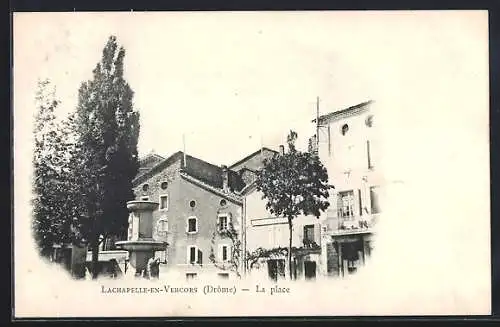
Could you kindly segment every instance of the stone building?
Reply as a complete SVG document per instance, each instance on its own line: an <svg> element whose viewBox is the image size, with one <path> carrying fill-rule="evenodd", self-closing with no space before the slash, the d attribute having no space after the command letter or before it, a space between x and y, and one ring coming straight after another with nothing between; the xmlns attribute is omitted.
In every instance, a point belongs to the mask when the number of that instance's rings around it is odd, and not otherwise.
<svg viewBox="0 0 500 327"><path fill-rule="evenodd" d="M372 109L374 101L369 101L344 109L319 116L319 140L312 138L311 145L318 144L314 149L327 169L330 183L336 187L330 193L330 207L321 217L322 227L321 258L321 270L322 274L333 276L342 276L357 271L370 255L372 250L373 229L380 213L380 198L384 180L378 169L380 161L380 146L375 115Z"/></svg>
<svg viewBox="0 0 500 327"><path fill-rule="evenodd" d="M231 249L232 245L229 239L220 236L219 232L226 229L231 223L237 231L241 229L242 205L242 200L235 192L242 189L245 185L240 175L224 166L219 167L179 151L165 159L161 160L146 171L136 177L133 182L136 200L147 200L159 203L159 207L153 214L154 226L153 235L154 239L167 242L166 250L157 253L163 263L162 272L173 271L184 274L186 278L197 278L201 274L217 274L221 277L229 277L231 271L217 268L209 257L213 252L215 263L224 264L231 260Z"/></svg>
<svg viewBox="0 0 500 327"><path fill-rule="evenodd" d="M263 168L263 160L270 157L284 152L284 147L280 145L280 153L266 148L260 152L256 152L229 167L242 175L247 185L238 193L241 197L243 204L243 221L244 231L242 240L245 249L244 260L247 264L246 273L255 276L259 275L263 278L267 277L273 280L289 278L289 270L286 252L273 250L288 249L290 236L287 217L273 217L265 207L266 202L262 197L262 193L258 191L254 182L255 172ZM293 253L293 263L291 268L296 279L315 278L319 270L320 250L320 221L314 216L299 216L293 220L292 237L292 246L296 249ZM272 251L273 255L254 256L262 251Z"/></svg>

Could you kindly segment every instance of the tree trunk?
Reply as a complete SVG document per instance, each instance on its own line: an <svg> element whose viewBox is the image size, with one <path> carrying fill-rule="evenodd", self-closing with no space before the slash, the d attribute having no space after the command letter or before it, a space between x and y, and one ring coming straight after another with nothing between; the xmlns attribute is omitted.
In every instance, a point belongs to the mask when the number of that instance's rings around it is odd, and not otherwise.
<svg viewBox="0 0 500 327"><path fill-rule="evenodd" d="M292 220L289 216L288 220L289 230L289 242L288 257L288 261L290 280L294 279L293 278L292 267Z"/></svg>
<svg viewBox="0 0 500 327"><path fill-rule="evenodd" d="M98 275L98 264L99 246L99 242L98 237L95 237L92 241L91 245L92 257L91 269L92 279L97 279Z"/></svg>

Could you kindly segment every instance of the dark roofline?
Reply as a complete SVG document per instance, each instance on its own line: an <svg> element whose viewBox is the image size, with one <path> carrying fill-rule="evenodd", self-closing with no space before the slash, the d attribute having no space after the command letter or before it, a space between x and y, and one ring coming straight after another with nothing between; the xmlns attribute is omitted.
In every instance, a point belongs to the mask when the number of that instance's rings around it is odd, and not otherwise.
<svg viewBox="0 0 500 327"><path fill-rule="evenodd" d="M258 154L263 150L267 150L275 153L278 154L279 152L275 150L266 147L262 147L262 148L248 155L242 159L231 165L227 168L231 169L235 166L236 166L248 160Z"/></svg>
<svg viewBox="0 0 500 327"><path fill-rule="evenodd" d="M138 176L132 180L133 185L134 185L141 182L146 179L150 177L160 169L167 165L172 163L179 159L179 157L183 155L183 151L178 151L173 154L165 159L161 161L146 172L143 174Z"/></svg>
<svg viewBox="0 0 500 327"><path fill-rule="evenodd" d="M158 154L154 153L150 153L146 155L139 159L140 164L141 163L150 158L151 157L156 157L160 159L160 160L164 160L165 158L162 156Z"/></svg>
<svg viewBox="0 0 500 327"><path fill-rule="evenodd" d="M187 181L194 184L208 192L212 193L219 196L231 201L236 204L240 205L242 204L242 200L235 192L234 194L222 192L224 191L204 182L197 178L185 172L180 172L180 176Z"/></svg>
<svg viewBox="0 0 500 327"><path fill-rule="evenodd" d="M237 172L240 172L244 170L245 170L249 171L253 173L257 173L257 171L249 168L248 167L244 167L242 168Z"/></svg>
<svg viewBox="0 0 500 327"><path fill-rule="evenodd" d="M132 181L133 185L138 184L149 178L165 167L169 165L178 160L183 160L184 155L183 151L178 151L173 154L155 165L150 169L144 173L138 176ZM217 169L220 169L220 167L214 164L210 163L206 161L190 155L186 154L186 158L189 164L189 160L196 160L200 161Z"/></svg>
<svg viewBox="0 0 500 327"><path fill-rule="evenodd" d="M331 112L327 114L321 115L318 119L319 121L323 121L343 114L352 110L353 110L365 107L365 106L374 102L373 100L369 100L364 102L363 102L353 106L343 109ZM312 122L315 123L317 119L313 119Z"/></svg>

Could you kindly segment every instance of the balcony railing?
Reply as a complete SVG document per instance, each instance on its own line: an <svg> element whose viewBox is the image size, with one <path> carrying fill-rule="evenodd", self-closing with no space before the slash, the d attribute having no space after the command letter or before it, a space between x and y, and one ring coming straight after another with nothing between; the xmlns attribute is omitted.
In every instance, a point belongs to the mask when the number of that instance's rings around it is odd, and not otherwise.
<svg viewBox="0 0 500 327"><path fill-rule="evenodd" d="M361 216L357 215L341 215L340 212L334 220L336 222L330 226L330 232L335 233L352 233L369 231L375 226L378 219L378 214L366 214Z"/></svg>

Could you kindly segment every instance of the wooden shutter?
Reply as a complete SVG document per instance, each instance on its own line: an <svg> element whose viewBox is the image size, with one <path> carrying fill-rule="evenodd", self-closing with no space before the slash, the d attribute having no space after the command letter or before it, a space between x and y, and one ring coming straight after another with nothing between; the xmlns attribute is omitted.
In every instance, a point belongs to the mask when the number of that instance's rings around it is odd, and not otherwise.
<svg viewBox="0 0 500 327"><path fill-rule="evenodd" d="M198 249L198 254L197 263L201 265L203 262L203 255L202 251Z"/></svg>
<svg viewBox="0 0 500 327"><path fill-rule="evenodd" d="M305 229L307 225L298 225L296 228L298 229L297 233L298 237L298 241L297 239L298 244L296 246L300 247L304 245L304 236L305 238L304 229ZM292 236L292 242L294 241ZM284 243L287 244L288 244L288 242ZM293 235L294 233L291 234Z"/></svg>
<svg viewBox="0 0 500 327"><path fill-rule="evenodd" d="M368 139L366 142L366 146L367 158L368 168L372 168L371 153L370 142Z"/></svg>
<svg viewBox="0 0 500 327"><path fill-rule="evenodd" d="M353 192L353 206L354 216L360 216L362 215L361 190L359 189L354 189Z"/></svg>
<svg viewBox="0 0 500 327"><path fill-rule="evenodd" d="M320 245L321 235L321 225L320 223L316 223L314 226L314 242L318 245Z"/></svg>

